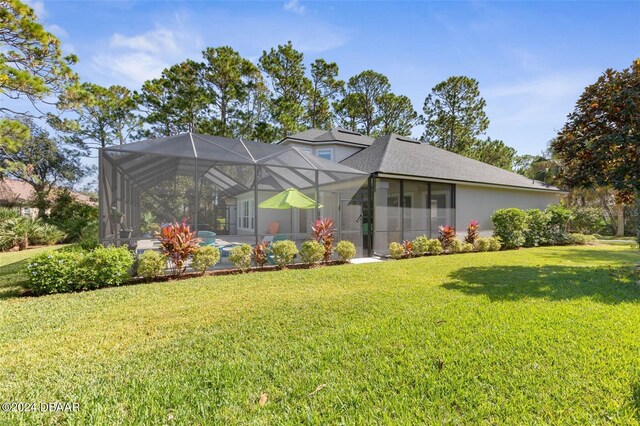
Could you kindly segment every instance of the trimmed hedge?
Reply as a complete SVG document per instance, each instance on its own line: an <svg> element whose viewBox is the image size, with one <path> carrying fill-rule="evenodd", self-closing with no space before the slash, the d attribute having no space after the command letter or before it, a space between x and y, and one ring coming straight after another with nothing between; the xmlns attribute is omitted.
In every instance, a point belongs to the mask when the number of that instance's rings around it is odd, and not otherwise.
<svg viewBox="0 0 640 426"><path fill-rule="evenodd" d="M139 256L138 263L137 274L146 279L152 279L164 275L167 267L167 257L155 250L146 250Z"/></svg>
<svg viewBox="0 0 640 426"><path fill-rule="evenodd" d="M322 260L325 252L325 248L322 244L315 240L310 240L302 243L300 251L300 256L303 263L307 264L311 264L316 263Z"/></svg>
<svg viewBox="0 0 640 426"><path fill-rule="evenodd" d="M273 256L274 261L278 267L283 268L287 265L291 263L298 253L298 250L296 246L295 242L288 240L284 240L275 242L270 245L270 249Z"/></svg>
<svg viewBox="0 0 640 426"><path fill-rule="evenodd" d="M80 250L58 251L40 254L32 259L27 265L26 270L28 278L27 288L37 295L95 289L105 287L122 285L129 279L134 260L133 254L125 247L99 247L89 252Z"/></svg>
<svg viewBox="0 0 640 426"><path fill-rule="evenodd" d="M356 250L355 245L350 241L344 240L339 242L336 246L335 251L338 256L340 261L344 262L348 262L353 259L356 255Z"/></svg>
<svg viewBox="0 0 640 426"><path fill-rule="evenodd" d="M505 209L498 209L492 216L492 220L494 227L494 236L499 237L504 247L510 249L521 247L525 241L525 233L527 221L527 216L525 212L516 208L509 208Z"/></svg>

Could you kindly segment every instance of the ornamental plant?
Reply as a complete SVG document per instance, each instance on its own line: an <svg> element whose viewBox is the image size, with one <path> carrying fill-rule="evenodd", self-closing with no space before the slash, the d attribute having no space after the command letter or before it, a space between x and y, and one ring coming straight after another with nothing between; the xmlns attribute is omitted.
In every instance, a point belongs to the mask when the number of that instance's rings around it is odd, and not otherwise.
<svg viewBox="0 0 640 426"><path fill-rule="evenodd" d="M322 260L323 259L325 250L322 244L314 240L310 240L304 242L301 247L300 252L300 256L303 263L308 264L313 264Z"/></svg>
<svg viewBox="0 0 640 426"><path fill-rule="evenodd" d="M462 243L462 246L460 252L463 253L468 253L473 251L474 249L474 248L473 244L467 243Z"/></svg>
<svg viewBox="0 0 640 426"><path fill-rule="evenodd" d="M549 214L538 209L525 210L527 223L524 233L524 247L535 247L550 243L549 220Z"/></svg>
<svg viewBox="0 0 640 426"><path fill-rule="evenodd" d="M155 250L145 250L139 257L137 270L139 275L148 280L164 275L167 263L167 259L165 255Z"/></svg>
<svg viewBox="0 0 640 426"><path fill-rule="evenodd" d="M323 262L327 262L333 253L333 246L335 231L335 225L333 219L329 218L321 218L316 220L312 227L311 237L324 246Z"/></svg>
<svg viewBox="0 0 640 426"><path fill-rule="evenodd" d="M480 238L477 238L474 244L474 249L480 252L485 252L489 251L491 244L490 239L488 238L478 237Z"/></svg>
<svg viewBox="0 0 640 426"><path fill-rule="evenodd" d="M272 252L274 261L278 267L283 268L288 264L292 262L295 257L298 253L298 250L294 242L289 240L284 240L282 241L276 241L271 244L271 252Z"/></svg>
<svg viewBox="0 0 640 426"><path fill-rule="evenodd" d="M355 245L350 241L344 240L339 242L336 246L335 250L341 262L348 262L356 256L356 250Z"/></svg>
<svg viewBox="0 0 640 426"><path fill-rule="evenodd" d="M413 257L414 253L414 250L412 242L408 240L404 240L402 244L404 253L403 254L403 258L408 258Z"/></svg>
<svg viewBox="0 0 640 426"><path fill-rule="evenodd" d="M400 259L403 257L404 253L404 248L401 243L395 242L391 242L388 247L389 255L392 259Z"/></svg>
<svg viewBox="0 0 640 426"><path fill-rule="evenodd" d="M492 220L494 227L494 236L500 238L504 247L508 249L514 249L522 246L525 241L525 235L527 216L524 211L516 208L509 208L505 209L498 209L492 216Z"/></svg>
<svg viewBox="0 0 640 426"><path fill-rule="evenodd" d="M456 239L455 239L451 241L449 248L449 252L452 253L461 253L463 250L463 244L460 240Z"/></svg>
<svg viewBox="0 0 640 426"><path fill-rule="evenodd" d="M568 243L568 226L573 216L573 211L560 204L550 204L545 211L549 218L548 226L552 243L561 245Z"/></svg>
<svg viewBox="0 0 640 426"><path fill-rule="evenodd" d="M219 262L220 258L220 249L216 247L209 246L200 247L199 249L193 254L191 266L194 271L199 272L203 275L207 269L212 267Z"/></svg>
<svg viewBox="0 0 640 426"><path fill-rule="evenodd" d="M243 271L245 271L249 269L251 265L251 261L252 247L248 244L242 244L232 248L229 254L229 261L237 268Z"/></svg>
<svg viewBox="0 0 640 426"><path fill-rule="evenodd" d="M268 261L268 252L269 242L264 242L264 241L255 245L252 250L251 256L256 265L262 268Z"/></svg>
<svg viewBox="0 0 640 426"><path fill-rule="evenodd" d="M473 220L471 221L470 221L467 227L467 235L464 240L465 243L473 244L475 241L479 236L479 223L477 220Z"/></svg>
<svg viewBox="0 0 640 426"><path fill-rule="evenodd" d="M443 252L443 248L441 242L437 239L428 239L426 242L426 252L431 255L438 255L442 253Z"/></svg>
<svg viewBox="0 0 640 426"><path fill-rule="evenodd" d="M454 227L448 225L439 227L439 232L438 239L440 242L444 251L450 251L451 244L456 238L456 232Z"/></svg>
<svg viewBox="0 0 640 426"><path fill-rule="evenodd" d="M416 237L412 242L413 250L415 256L421 256L428 252L428 244L429 238L425 235L424 235Z"/></svg>
<svg viewBox="0 0 640 426"><path fill-rule="evenodd" d="M196 232L191 230L184 220L180 223L170 224L162 227L160 233L157 234L157 237L160 242L163 253L172 261L171 269L174 275L178 276L183 274L186 269L185 263L187 259L195 253L199 246L200 239L196 238Z"/></svg>

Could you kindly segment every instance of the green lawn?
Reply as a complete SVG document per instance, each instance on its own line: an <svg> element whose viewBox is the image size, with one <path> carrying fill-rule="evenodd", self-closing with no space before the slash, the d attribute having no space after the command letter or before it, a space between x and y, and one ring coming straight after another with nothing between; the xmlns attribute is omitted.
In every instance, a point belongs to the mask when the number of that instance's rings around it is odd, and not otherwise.
<svg viewBox="0 0 640 426"><path fill-rule="evenodd" d="M143 424L372 424L640 424L640 288L630 274L632 264L640 261L637 250L616 246L546 248L422 258L412 260L199 279L107 289L84 293L0 300L0 401L60 401L80 403L80 411L72 414L0 413L0 423ZM268 396L265 406L259 403L262 392Z"/></svg>
<svg viewBox="0 0 640 426"><path fill-rule="evenodd" d="M61 246L53 247L40 247L23 251L0 253L0 300L5 298L18 296L23 290L22 283L26 281L23 271L28 259L40 253L60 248Z"/></svg>

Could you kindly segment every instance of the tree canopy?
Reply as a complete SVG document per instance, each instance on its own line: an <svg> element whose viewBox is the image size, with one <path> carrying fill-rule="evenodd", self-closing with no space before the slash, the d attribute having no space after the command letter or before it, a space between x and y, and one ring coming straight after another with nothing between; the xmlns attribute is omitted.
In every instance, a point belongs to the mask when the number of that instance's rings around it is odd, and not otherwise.
<svg viewBox="0 0 640 426"><path fill-rule="evenodd" d="M609 69L593 84L587 87L578 100L566 123L552 144L552 150L561 162L560 178L569 186L574 187L610 186L616 190L620 199L629 202L640 189L640 59L636 59L630 67L621 71Z"/></svg>
<svg viewBox="0 0 640 426"><path fill-rule="evenodd" d="M16 107L25 103L0 103L0 143L8 149L15 149L28 138L28 129L12 116L44 116L45 114L41 109L42 104L55 104L57 96L67 92L71 92L77 81L77 76L70 67L78 59L73 55L63 55L60 41L40 24L33 9L19 0L0 0L0 96L13 100L25 99L29 101L32 108Z"/></svg>
<svg viewBox="0 0 640 426"><path fill-rule="evenodd" d="M464 76L453 76L435 86L426 98L423 106L425 130L423 137L424 141L435 146L457 153L464 153L472 148L479 136L487 130L489 124L489 120L484 111L487 102L480 96L478 83L475 79Z"/></svg>

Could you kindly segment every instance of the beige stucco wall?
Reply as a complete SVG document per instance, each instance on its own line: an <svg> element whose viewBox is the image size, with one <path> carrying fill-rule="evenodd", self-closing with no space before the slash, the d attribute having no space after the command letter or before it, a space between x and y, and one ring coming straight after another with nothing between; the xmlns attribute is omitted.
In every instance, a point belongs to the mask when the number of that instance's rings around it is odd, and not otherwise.
<svg viewBox="0 0 640 426"><path fill-rule="evenodd" d="M456 189L456 227L459 234L463 234L469 221L478 219L482 236L490 235L492 231L491 215L498 209L514 207L521 209L544 209L550 204L554 204L560 202L560 194L547 192L476 186L457 184Z"/></svg>

